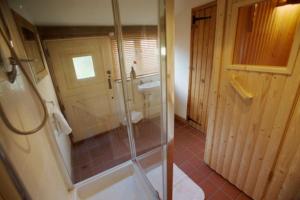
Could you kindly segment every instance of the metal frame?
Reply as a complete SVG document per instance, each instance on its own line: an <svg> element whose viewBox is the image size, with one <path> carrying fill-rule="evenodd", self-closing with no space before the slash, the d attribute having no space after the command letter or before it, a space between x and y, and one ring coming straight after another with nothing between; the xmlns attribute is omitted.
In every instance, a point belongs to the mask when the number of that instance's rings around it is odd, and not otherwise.
<svg viewBox="0 0 300 200"><path fill-rule="evenodd" d="M133 136L134 134L134 130L132 126L131 119L131 113L129 107L129 97L127 85L127 78L125 68L125 62L123 52L124 52L123 47L123 42L122 29L120 16L119 5L118 0L112 0L113 13L114 17L114 22L116 35L118 50L119 61L121 73L122 84L122 88L124 100L124 105L126 117L127 125L127 129L129 140L131 154L131 158L132 160L136 160L135 141Z"/></svg>
<svg viewBox="0 0 300 200"><path fill-rule="evenodd" d="M166 55L162 51L164 48L166 52L166 14L165 16L166 8L166 2L163 0L159 0L159 31L160 63L160 72L161 94L161 130L162 160L162 170L163 180L162 178L163 184L163 200L167 200L168 196L167 194L168 188L167 167L168 169L167 157L168 159L167 153L168 149L167 145L168 141L168 126L167 121L168 117L167 112L168 112L167 107L167 82Z"/></svg>
<svg viewBox="0 0 300 200"><path fill-rule="evenodd" d="M4 166L12 182L19 194L22 200L30 200L32 199L29 194L24 185L18 176L17 173L14 168L12 164L8 158L1 144L0 145L0 159Z"/></svg>
<svg viewBox="0 0 300 200"><path fill-rule="evenodd" d="M163 191L163 195L162 199L166 200L172 198L172 195L168 194L172 189L173 186L171 177L173 173L168 173L168 169L173 169L169 166L171 162L171 167L174 165L172 161L168 160L169 151L170 147L168 143L173 142L173 134L169 134L168 126L174 122L170 122L173 118L169 114L168 103L169 101L167 93L168 84L167 76L168 72L167 67L167 58L166 54L167 44L166 32L167 28L167 21L166 10L167 4L174 1L162 0L158 0L159 9L159 22L158 20L159 28L160 67L161 95L161 133L162 157ZM112 0L114 19L116 36L117 40L121 74L122 81L122 85L123 93L125 101L124 103L128 126L127 127L130 146L132 159L135 170L139 176L152 192L154 199L160 199L157 192L146 176L144 171L137 159L134 136L134 130L132 126L131 119L131 113L129 108L129 104L128 100L129 98L127 86L127 79L125 69L125 64L123 52L122 33L122 28L121 21L119 13L119 7L118 0ZM172 144L171 147L172 150Z"/></svg>

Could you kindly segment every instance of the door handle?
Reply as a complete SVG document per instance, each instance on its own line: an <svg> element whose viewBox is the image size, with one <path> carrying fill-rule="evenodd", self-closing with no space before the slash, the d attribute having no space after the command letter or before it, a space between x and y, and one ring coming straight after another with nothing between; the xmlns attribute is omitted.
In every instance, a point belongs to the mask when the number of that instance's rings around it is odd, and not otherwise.
<svg viewBox="0 0 300 200"><path fill-rule="evenodd" d="M236 75L232 75L230 82L230 84L239 95L245 100L249 100L253 99L253 94L245 89L240 83L241 82L238 82Z"/></svg>
<svg viewBox="0 0 300 200"><path fill-rule="evenodd" d="M111 75L111 71L109 70L106 71L106 72L108 76L108 88L111 89L112 89Z"/></svg>
<svg viewBox="0 0 300 200"><path fill-rule="evenodd" d="M111 78L109 76L108 81L108 88L111 89L112 89L112 87Z"/></svg>

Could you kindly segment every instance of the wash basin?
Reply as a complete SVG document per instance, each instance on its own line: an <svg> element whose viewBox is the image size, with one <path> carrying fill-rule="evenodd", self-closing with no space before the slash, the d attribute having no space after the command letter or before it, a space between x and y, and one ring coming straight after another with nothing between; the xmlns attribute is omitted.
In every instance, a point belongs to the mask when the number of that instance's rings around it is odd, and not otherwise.
<svg viewBox="0 0 300 200"><path fill-rule="evenodd" d="M146 82L138 85L138 91L143 92L147 92L152 91L158 89L159 89L160 85L160 81L152 81L150 82Z"/></svg>

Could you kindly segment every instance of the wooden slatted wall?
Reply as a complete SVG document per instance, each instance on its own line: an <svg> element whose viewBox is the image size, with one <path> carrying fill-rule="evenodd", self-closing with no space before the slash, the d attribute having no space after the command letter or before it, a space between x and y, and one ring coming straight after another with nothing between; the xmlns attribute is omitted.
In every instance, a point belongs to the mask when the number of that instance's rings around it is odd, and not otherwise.
<svg viewBox="0 0 300 200"><path fill-rule="evenodd" d="M271 200L276 199L281 200L285 200L300 199L300 100L298 96L298 101L292 117L290 123L286 136L283 142L281 150L273 173L273 177L266 192L265 199ZM297 94L299 95L300 90Z"/></svg>
<svg viewBox="0 0 300 200"><path fill-rule="evenodd" d="M215 26L216 6L214 2L208 6L202 7L194 10L193 15L197 18L205 18L197 21L192 26L192 41L191 46L192 52L191 63L190 84L189 93L188 114L188 118L190 121L191 125L199 129L205 133L206 129L207 122L207 118L208 98L211 79L212 67L213 52L215 32Z"/></svg>
<svg viewBox="0 0 300 200"><path fill-rule="evenodd" d="M297 22L299 16L300 6L284 7L276 7L277 1L269 0L241 7L239 9L237 27L237 31L233 61L234 64L264 65L275 66L285 66L288 60L292 44Z"/></svg>
<svg viewBox="0 0 300 200"><path fill-rule="evenodd" d="M205 153L205 162L211 167L228 180L254 199L262 199L270 182L270 179L273 173L273 169L280 151L282 141L285 137L286 126L290 119L290 114L293 109L297 91L300 84L300 57L298 49L295 50L298 55L295 63L293 72L290 75L251 70L226 69L226 65L232 64L232 60L226 50L228 43L227 37L230 31L228 27L231 22L229 12L226 24L226 35L224 38L224 47L221 41L216 45L223 48L222 64L220 72L220 77L219 91L215 97L217 102L215 115L210 112L210 116L209 127L207 135ZM230 84L233 74L242 87L253 94L253 100L244 100ZM295 40L299 41L300 37L300 29L298 26ZM299 183L295 179L291 179L284 184ZM286 173L294 173L296 168L286 169ZM232 5L229 0L227 11L231 10ZM213 76L212 79L218 79L219 77ZM296 152L294 158L299 156ZM220 30L217 29L217 35Z"/></svg>

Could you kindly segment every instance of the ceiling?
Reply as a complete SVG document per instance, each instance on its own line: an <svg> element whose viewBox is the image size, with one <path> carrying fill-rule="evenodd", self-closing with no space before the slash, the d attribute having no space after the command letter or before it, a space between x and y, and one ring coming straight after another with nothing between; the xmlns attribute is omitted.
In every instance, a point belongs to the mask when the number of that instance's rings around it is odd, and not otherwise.
<svg viewBox="0 0 300 200"><path fill-rule="evenodd" d="M10 6L13 9L25 18L36 25L60 25L64 26L103 25L113 25L113 17L111 0L8 0ZM121 19L122 24L127 25L153 25L157 24L158 18L158 0L119 0L119 3Z"/></svg>

